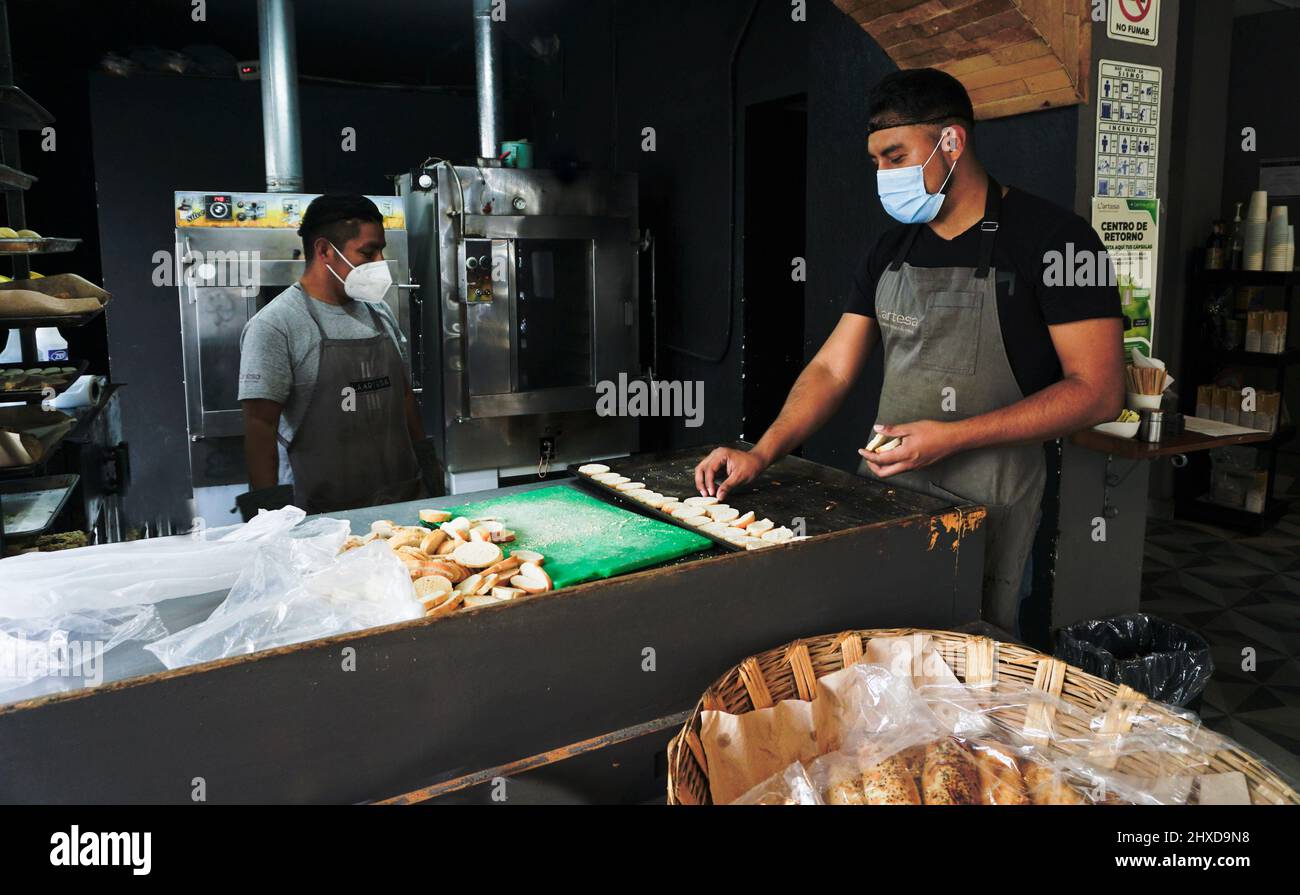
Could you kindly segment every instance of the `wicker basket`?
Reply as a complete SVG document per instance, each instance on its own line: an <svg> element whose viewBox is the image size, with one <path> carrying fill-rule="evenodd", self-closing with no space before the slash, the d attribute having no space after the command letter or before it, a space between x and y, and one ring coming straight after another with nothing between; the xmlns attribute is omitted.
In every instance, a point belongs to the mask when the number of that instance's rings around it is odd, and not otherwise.
<svg viewBox="0 0 1300 895"><path fill-rule="evenodd" d="M1162 723L1185 723L1178 714L1125 686L1107 682L1059 660L1024 647L960 633L907 628L855 631L803 639L749 658L727 672L705 692L682 730L669 744L668 804L708 804L712 802L703 747L699 736L702 710L718 710L737 714L771 706L780 700L813 698L815 680L861 660L865 642L877 637L896 637L918 634L929 635L933 644L958 679L972 684L996 680L1023 683L1077 706L1089 715L1104 715L1104 730L1123 731L1138 706L1147 714L1163 715ZM1215 752L1207 768L1201 766L1197 771L1218 773L1238 770L1245 776L1253 804L1300 804L1298 793L1262 762L1234 746ZM1068 728L1079 721L1066 719L1055 722Z"/></svg>

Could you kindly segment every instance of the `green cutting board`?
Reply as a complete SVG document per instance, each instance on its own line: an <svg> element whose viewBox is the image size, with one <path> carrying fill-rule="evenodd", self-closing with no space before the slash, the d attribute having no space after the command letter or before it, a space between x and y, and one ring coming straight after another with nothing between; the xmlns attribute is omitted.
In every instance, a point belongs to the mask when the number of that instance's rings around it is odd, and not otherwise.
<svg viewBox="0 0 1300 895"><path fill-rule="evenodd" d="M613 576L655 565L713 547L710 540L694 532L610 505L571 486L555 486L478 502L447 510L471 518L494 517L516 533L516 541L504 546L507 556L512 548L536 550L546 556L545 567L556 588Z"/></svg>

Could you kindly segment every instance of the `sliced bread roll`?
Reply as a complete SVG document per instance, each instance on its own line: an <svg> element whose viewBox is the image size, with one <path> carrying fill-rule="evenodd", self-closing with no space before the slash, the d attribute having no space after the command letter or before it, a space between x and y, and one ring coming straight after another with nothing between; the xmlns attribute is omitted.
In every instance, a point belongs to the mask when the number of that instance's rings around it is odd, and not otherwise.
<svg viewBox="0 0 1300 895"><path fill-rule="evenodd" d="M742 528L746 528L756 520L754 511L748 511L730 522L733 527Z"/></svg>
<svg viewBox="0 0 1300 895"><path fill-rule="evenodd" d="M533 550L525 549L518 549L511 552L511 558L515 558L519 559L521 563L532 563L538 566L544 565L545 557L542 553Z"/></svg>
<svg viewBox="0 0 1300 895"><path fill-rule="evenodd" d="M472 521L465 517L457 517L441 525L443 530L449 534L462 538L466 538L468 533L473 526Z"/></svg>
<svg viewBox="0 0 1300 895"><path fill-rule="evenodd" d="M685 503L697 506L706 507L718 504L720 500L716 497L708 496L695 496L685 499Z"/></svg>
<svg viewBox="0 0 1300 895"><path fill-rule="evenodd" d="M434 608L425 612L426 617L442 617L451 614L460 609L463 604L465 598L465 594L458 590L453 589L442 603Z"/></svg>
<svg viewBox="0 0 1300 895"><path fill-rule="evenodd" d="M483 577L481 574L473 574L455 586L454 590L466 595L474 594L478 589Z"/></svg>
<svg viewBox="0 0 1300 895"><path fill-rule="evenodd" d="M708 517L703 515L697 516L689 516L681 519L682 523L689 526L697 528L702 528L707 525L711 524L713 520Z"/></svg>
<svg viewBox="0 0 1300 895"><path fill-rule="evenodd" d="M438 548L446 541L448 537L447 533L440 530L432 530L421 540L420 549L425 553L431 555L435 554Z"/></svg>
<svg viewBox="0 0 1300 895"><path fill-rule="evenodd" d="M377 520L371 524L370 531L378 537L386 539L392 536L395 524L390 520Z"/></svg>
<svg viewBox="0 0 1300 895"><path fill-rule="evenodd" d="M616 490L621 491L631 491L644 490L646 487L645 483L641 482L633 482L629 481L616 485Z"/></svg>
<svg viewBox="0 0 1300 895"><path fill-rule="evenodd" d="M445 577L455 585L469 577L469 571L454 561L442 559L434 559L420 564L421 576L438 575Z"/></svg>
<svg viewBox="0 0 1300 895"><path fill-rule="evenodd" d="M421 523L432 525L440 524L451 520L452 514L448 511L432 509L423 509L419 511L419 519Z"/></svg>
<svg viewBox="0 0 1300 895"><path fill-rule="evenodd" d="M672 511L671 515L677 518L682 519L689 518L701 515L699 508L688 504L681 504Z"/></svg>
<svg viewBox="0 0 1300 895"><path fill-rule="evenodd" d="M602 474L610 472L610 468L606 465L598 463L591 463L580 466L578 471L584 475L593 476L598 474Z"/></svg>
<svg viewBox="0 0 1300 895"><path fill-rule="evenodd" d="M720 504L706 508L709 516L715 521L727 523L731 523L738 519L740 515L740 511L731 507Z"/></svg>
<svg viewBox="0 0 1300 895"><path fill-rule="evenodd" d="M395 530L393 535L388 538L387 542L390 548L396 551L403 547L410 546L418 548L423 540L423 534L407 530Z"/></svg>
<svg viewBox="0 0 1300 895"><path fill-rule="evenodd" d="M495 574L499 576L511 573L521 565L525 561L516 553L485 569L483 574Z"/></svg>
<svg viewBox="0 0 1300 895"><path fill-rule="evenodd" d="M464 602L461 608L467 610L493 605L504 601L490 594L485 595L472 595L465 597Z"/></svg>
<svg viewBox="0 0 1300 895"><path fill-rule="evenodd" d="M795 537L793 531L785 527L774 528L763 533L761 536L764 540L777 543L784 543L789 541Z"/></svg>
<svg viewBox="0 0 1300 895"><path fill-rule="evenodd" d="M527 561L520 567L519 574L510 579L510 585L523 591L528 594L538 594L553 590L553 583L550 577L539 565Z"/></svg>
<svg viewBox="0 0 1300 895"><path fill-rule="evenodd" d="M491 595L498 600L503 601L512 600L525 595L525 592L519 588L497 586L493 588Z"/></svg>
<svg viewBox="0 0 1300 895"><path fill-rule="evenodd" d="M501 548L487 540L469 542L458 547L452 552L452 558L460 564L470 569L484 569L501 561L503 557Z"/></svg>

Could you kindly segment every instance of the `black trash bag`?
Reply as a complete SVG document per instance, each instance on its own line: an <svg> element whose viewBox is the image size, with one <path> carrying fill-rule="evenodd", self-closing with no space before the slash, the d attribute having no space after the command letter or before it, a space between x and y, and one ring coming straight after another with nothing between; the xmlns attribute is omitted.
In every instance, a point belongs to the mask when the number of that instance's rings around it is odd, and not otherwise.
<svg viewBox="0 0 1300 895"><path fill-rule="evenodd" d="M1198 633L1143 613L1135 613L1073 624L1059 631L1054 656L1114 683L1122 683L1155 700L1182 707L1198 697L1213 676L1214 666L1208 643Z"/></svg>

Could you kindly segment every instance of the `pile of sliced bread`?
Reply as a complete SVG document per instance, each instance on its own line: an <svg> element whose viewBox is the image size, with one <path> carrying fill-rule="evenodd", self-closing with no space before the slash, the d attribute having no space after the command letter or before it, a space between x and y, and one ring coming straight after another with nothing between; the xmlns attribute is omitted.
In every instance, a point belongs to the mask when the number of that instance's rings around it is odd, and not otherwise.
<svg viewBox="0 0 1300 895"><path fill-rule="evenodd" d="M416 594L428 617L448 615L459 610L494 604L553 590L552 580L543 568L545 557L534 551L513 548L507 557L499 545L515 542L515 534L496 519L457 517L446 511L426 509L419 512L421 525L401 526L387 520L376 521L367 537L350 537L343 546L342 551L354 549L376 540L382 540L408 568Z"/></svg>
<svg viewBox="0 0 1300 895"><path fill-rule="evenodd" d="M604 485L620 492L626 497L667 515L680 524L697 529L716 538L749 550L760 549L802 539L787 527L777 526L771 519L759 518L754 511L743 511L720 502L716 497L694 496L681 499L651 490L645 483L636 481L612 471L606 464L592 463L579 467L579 472Z"/></svg>

